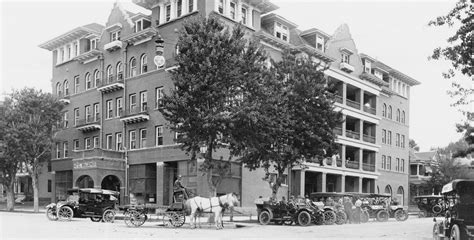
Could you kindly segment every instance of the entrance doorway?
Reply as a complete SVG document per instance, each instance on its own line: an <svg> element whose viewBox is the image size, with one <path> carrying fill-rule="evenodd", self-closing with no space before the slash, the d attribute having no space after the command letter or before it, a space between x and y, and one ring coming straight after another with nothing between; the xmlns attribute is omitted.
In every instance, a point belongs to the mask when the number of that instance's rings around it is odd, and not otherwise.
<svg viewBox="0 0 474 240"><path fill-rule="evenodd" d="M101 187L103 189L111 190L119 192L120 190L120 181L118 177L114 175L109 175L103 178L105 179L102 180Z"/></svg>
<svg viewBox="0 0 474 240"><path fill-rule="evenodd" d="M94 182L92 178L88 175L83 175L79 177L76 182L76 186L79 188L93 188L94 186Z"/></svg>

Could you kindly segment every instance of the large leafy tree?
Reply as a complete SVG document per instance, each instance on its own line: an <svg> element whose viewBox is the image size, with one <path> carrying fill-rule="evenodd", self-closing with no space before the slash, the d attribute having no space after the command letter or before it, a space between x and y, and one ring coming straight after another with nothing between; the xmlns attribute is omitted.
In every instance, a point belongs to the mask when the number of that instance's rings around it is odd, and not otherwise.
<svg viewBox="0 0 474 240"><path fill-rule="evenodd" d="M416 142L414 141L416 140L410 139L409 141L409 145L410 149L412 149L416 151L419 151L420 149L420 148Z"/></svg>
<svg viewBox="0 0 474 240"><path fill-rule="evenodd" d="M248 117L240 113L242 108L248 106L262 78L266 56L264 51L252 40L247 40L244 28L238 25L232 28L225 25L217 18L212 16L208 18L199 17L185 23L180 33L178 41L179 54L176 58L179 67L172 74L174 88L163 99L164 107L161 111L170 124L170 128L179 134L177 141L186 152L194 159L202 154L204 161L200 169L206 176L211 196L215 196L218 185L229 172L229 162L234 155L232 134L238 132L237 127L242 125L241 121L245 121ZM213 154L217 149L225 149L230 150L229 159L216 159Z"/></svg>
<svg viewBox="0 0 474 240"><path fill-rule="evenodd" d="M269 73L263 82L263 92L255 109L249 108L249 115L254 115L254 122L245 128L252 130L239 140L241 144L241 159L246 166L252 170L263 167L266 172L265 180L269 181L272 192L272 197L275 198L279 188L284 181L286 171L306 161L311 161L332 155L335 148L335 137L333 130L341 121L341 114L334 110L334 97L330 92L323 72L324 68L314 63L313 58L300 52L285 50L281 61L273 63ZM274 170L277 174L276 178L271 174Z"/></svg>
<svg viewBox="0 0 474 240"><path fill-rule="evenodd" d="M15 144L7 145L10 151L16 152L17 157L26 167L28 173L32 179L34 203L34 211L38 213L39 209L38 193L39 189L38 178L44 164L51 159L51 151L53 143L53 132L61 117L62 104L50 94L31 88L25 88L18 91L14 91L10 95L9 101L11 101L11 112L8 116L8 124L16 127L9 129L5 129L6 133L14 137L13 143L17 142L20 144Z"/></svg>

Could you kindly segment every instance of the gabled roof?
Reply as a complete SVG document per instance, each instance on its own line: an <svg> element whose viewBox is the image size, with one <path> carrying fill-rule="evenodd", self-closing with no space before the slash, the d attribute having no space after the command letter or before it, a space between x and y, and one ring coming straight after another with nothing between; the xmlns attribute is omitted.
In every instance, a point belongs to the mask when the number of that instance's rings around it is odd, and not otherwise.
<svg viewBox="0 0 474 240"><path fill-rule="evenodd" d="M318 33L327 38L329 38L332 36L324 32L323 31L313 27L314 28L307 29L309 30L302 31L300 35L303 36L314 34Z"/></svg>
<svg viewBox="0 0 474 240"><path fill-rule="evenodd" d="M104 28L105 27L101 25L96 23L92 23L79 27L78 27L63 34L53 39L43 43L38 46L45 49L46 49L50 51L54 50L56 48L87 35L95 35L100 36L101 33Z"/></svg>
<svg viewBox="0 0 474 240"><path fill-rule="evenodd" d="M415 153L420 160L424 160L429 161L434 160L437 152L435 151L429 151L427 152L417 152Z"/></svg>

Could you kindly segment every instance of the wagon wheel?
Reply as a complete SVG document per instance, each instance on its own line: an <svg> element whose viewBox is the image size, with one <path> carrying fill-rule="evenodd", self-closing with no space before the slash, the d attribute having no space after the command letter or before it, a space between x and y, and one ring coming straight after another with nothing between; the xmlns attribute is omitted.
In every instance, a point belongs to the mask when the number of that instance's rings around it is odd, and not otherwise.
<svg viewBox="0 0 474 240"><path fill-rule="evenodd" d="M65 220L70 221L72 219L73 215L73 210L68 206L61 206L58 212L58 218L61 220Z"/></svg>
<svg viewBox="0 0 474 240"><path fill-rule="evenodd" d="M103 222L112 223L114 222L115 216L115 211L111 209L106 209L108 210L105 210L102 216L102 218Z"/></svg>
<svg viewBox="0 0 474 240"><path fill-rule="evenodd" d="M427 212L424 210L418 212L418 217L421 218L425 218L427 216Z"/></svg>
<svg viewBox="0 0 474 240"><path fill-rule="evenodd" d="M406 212L402 209L397 209L394 214L395 217L397 221L404 221L408 219L408 215L407 212Z"/></svg>
<svg viewBox="0 0 474 240"><path fill-rule="evenodd" d="M51 221L55 221L58 220L58 217L55 210L52 208L48 208L46 212L46 214L47 218Z"/></svg>
<svg viewBox="0 0 474 240"><path fill-rule="evenodd" d="M164 226L167 227L171 226L172 224L171 225L172 212L168 212L164 213L164 214L162 218Z"/></svg>
<svg viewBox="0 0 474 240"><path fill-rule="evenodd" d="M102 217L90 217L91 221L96 222L98 222L102 220Z"/></svg>
<svg viewBox="0 0 474 240"><path fill-rule="evenodd" d="M297 219L300 226L308 226L311 222L311 215L306 211L301 211L298 215Z"/></svg>
<svg viewBox="0 0 474 240"><path fill-rule="evenodd" d="M138 227L144 224L144 223L147 219L147 215L142 212L138 211L134 209L128 209L124 214L124 221L127 226L132 227Z"/></svg>
<svg viewBox="0 0 474 240"><path fill-rule="evenodd" d="M270 213L267 211L262 211L259 215L259 223L262 225L266 225L270 222L271 218Z"/></svg>
<svg viewBox="0 0 474 240"><path fill-rule="evenodd" d="M126 209L128 210L124 211L124 220L125 224L129 227L131 227L134 225L131 222L131 211L135 211L134 210Z"/></svg>
<svg viewBox="0 0 474 240"><path fill-rule="evenodd" d="M342 211L338 211L337 213L336 211L336 219L335 223L339 225L343 224L347 221L347 217L346 213Z"/></svg>
<svg viewBox="0 0 474 240"><path fill-rule="evenodd" d="M362 210L360 216L361 223L365 223L369 221L370 216L368 212L366 210Z"/></svg>
<svg viewBox="0 0 474 240"><path fill-rule="evenodd" d="M330 211L325 211L324 214L324 224L329 225L331 225L335 223L336 219L336 214L332 211L328 210Z"/></svg>
<svg viewBox="0 0 474 240"><path fill-rule="evenodd" d="M185 222L185 214L182 212L173 212L171 215L170 221L173 226L176 227L181 227Z"/></svg>
<svg viewBox="0 0 474 240"><path fill-rule="evenodd" d="M381 222L385 222L388 221L389 217L389 213L388 212L384 210L379 210L381 211L377 212L376 219L377 217L377 221Z"/></svg>

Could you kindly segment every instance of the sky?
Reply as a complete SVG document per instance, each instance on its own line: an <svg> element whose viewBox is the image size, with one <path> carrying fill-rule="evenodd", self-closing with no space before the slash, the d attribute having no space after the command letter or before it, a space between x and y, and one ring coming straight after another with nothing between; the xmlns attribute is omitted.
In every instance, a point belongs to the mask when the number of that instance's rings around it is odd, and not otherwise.
<svg viewBox="0 0 474 240"><path fill-rule="evenodd" d="M281 8L275 12L297 24L299 29L305 30L314 27L332 35L337 27L344 23L348 24L359 53L365 53L418 80L421 84L411 88L410 109L410 139L414 139L424 152L433 147L443 147L461 138L454 125L464 119L457 109L450 106L454 101L446 93L452 83L442 78L442 72L449 69L450 63L442 61L428 61L428 57L435 47L444 46L453 29L429 27L428 22L438 16L446 14L455 4L455 0L447 1L413 1L403 0L395 1L379 0L375 1L345 0L271 0ZM52 53L37 46L76 27L95 22L104 25L115 0L51 1L0 0L0 35L0 95L28 86L51 92L52 64ZM465 78L461 78L464 83L473 84ZM132 0L123 0L130 6Z"/></svg>

